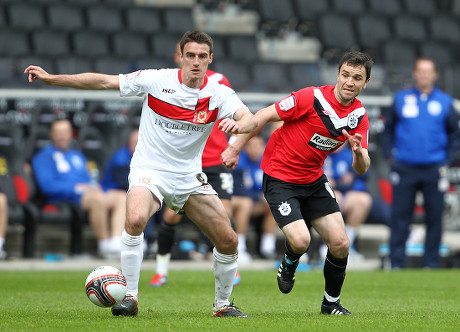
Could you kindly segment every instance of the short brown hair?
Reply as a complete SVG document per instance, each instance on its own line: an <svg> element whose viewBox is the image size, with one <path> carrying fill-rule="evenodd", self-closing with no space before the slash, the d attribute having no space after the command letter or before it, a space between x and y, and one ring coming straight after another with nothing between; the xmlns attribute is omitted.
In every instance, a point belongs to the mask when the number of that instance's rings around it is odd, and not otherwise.
<svg viewBox="0 0 460 332"><path fill-rule="evenodd" d="M210 50L210 54L212 54L213 50L213 41L211 37L206 33L201 31L194 30L190 30L185 33L182 37L179 42L181 51L183 54L183 50L186 43L191 42L195 42L201 44L203 43L208 45Z"/></svg>
<svg viewBox="0 0 460 332"><path fill-rule="evenodd" d="M373 64L373 61L371 57L365 53L357 51L352 51L345 53L342 57L339 64L339 71L343 64L347 64L354 67L362 66L365 68L366 74L366 81L370 78L371 72L371 68Z"/></svg>

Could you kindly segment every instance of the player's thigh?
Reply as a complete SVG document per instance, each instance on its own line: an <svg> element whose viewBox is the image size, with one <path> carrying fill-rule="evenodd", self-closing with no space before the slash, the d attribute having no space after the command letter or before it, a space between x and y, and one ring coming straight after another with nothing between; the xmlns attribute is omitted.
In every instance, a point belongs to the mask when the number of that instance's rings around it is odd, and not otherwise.
<svg viewBox="0 0 460 332"><path fill-rule="evenodd" d="M194 194L190 196L185 205L184 204L184 209L187 215L213 242L217 247L217 243L222 242L233 242L236 235L232 227L224 207L217 195Z"/></svg>
<svg viewBox="0 0 460 332"><path fill-rule="evenodd" d="M345 225L342 216L341 212L334 212L317 218L312 221L312 225L318 233L329 248L345 249L348 250L349 242L346 234Z"/></svg>

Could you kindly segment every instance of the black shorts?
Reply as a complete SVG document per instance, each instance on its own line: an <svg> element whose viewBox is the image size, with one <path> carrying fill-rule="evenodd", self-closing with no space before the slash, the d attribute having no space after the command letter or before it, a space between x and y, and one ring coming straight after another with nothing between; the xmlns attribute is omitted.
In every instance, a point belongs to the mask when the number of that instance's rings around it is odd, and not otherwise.
<svg viewBox="0 0 460 332"><path fill-rule="evenodd" d="M268 202L273 215L280 228L290 223L300 219L304 219L307 225L311 227L311 221L319 217L340 211L335 195L325 175L324 175L314 182L309 184L295 184L286 182L272 177L264 173L263 182L263 188L265 197Z"/></svg>
<svg viewBox="0 0 460 332"><path fill-rule="evenodd" d="M208 176L208 182L218 194L220 199L226 199L230 200L232 196L233 192L233 178L231 170L222 165L216 165L218 166L207 167L203 168L203 172Z"/></svg>

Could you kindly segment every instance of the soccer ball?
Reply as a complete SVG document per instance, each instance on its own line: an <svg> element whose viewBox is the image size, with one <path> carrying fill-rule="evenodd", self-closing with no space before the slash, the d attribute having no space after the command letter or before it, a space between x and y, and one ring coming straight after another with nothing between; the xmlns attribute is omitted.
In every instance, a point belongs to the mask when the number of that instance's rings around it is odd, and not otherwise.
<svg viewBox="0 0 460 332"><path fill-rule="evenodd" d="M85 283L86 293L91 302L100 307L111 307L121 302L126 295L127 285L126 279L118 269L112 266L101 266L94 269L88 276Z"/></svg>

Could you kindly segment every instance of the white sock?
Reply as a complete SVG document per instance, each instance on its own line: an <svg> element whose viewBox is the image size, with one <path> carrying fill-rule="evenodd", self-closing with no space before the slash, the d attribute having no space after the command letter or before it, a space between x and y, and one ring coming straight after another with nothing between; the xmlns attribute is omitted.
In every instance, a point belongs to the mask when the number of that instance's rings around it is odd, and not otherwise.
<svg viewBox="0 0 460 332"><path fill-rule="evenodd" d="M127 292L131 295L138 296L138 288L140 273L141 264L143 259L143 249L144 233L138 236L134 236L130 235L124 230L121 237L121 262L122 272L125 277L127 281Z"/></svg>
<svg viewBox="0 0 460 332"><path fill-rule="evenodd" d="M237 234L238 238L238 252L243 252L247 251L246 240L246 235L244 234Z"/></svg>
<svg viewBox="0 0 460 332"><path fill-rule="evenodd" d="M350 242L350 246L352 246L354 244L357 234L357 228L353 226L346 225L346 233L348 237Z"/></svg>
<svg viewBox="0 0 460 332"><path fill-rule="evenodd" d="M166 276L168 275L168 271L170 259L171 257L171 253L168 253L163 255L157 254L156 257L156 272L161 275Z"/></svg>
<svg viewBox="0 0 460 332"><path fill-rule="evenodd" d="M213 266L213 270L215 278L215 302L214 304L217 309L229 304L229 300L233 287L233 283L237 269L237 262L238 254L228 255L219 253L214 247L213 251L214 261Z"/></svg>
<svg viewBox="0 0 460 332"><path fill-rule="evenodd" d="M326 291L324 294L325 299L329 302L332 302L333 303L338 301L340 297L341 296L335 297L331 297Z"/></svg>
<svg viewBox="0 0 460 332"><path fill-rule="evenodd" d="M0 238L0 251L4 250L3 249L4 243L5 243L5 239L1 237Z"/></svg>
<svg viewBox="0 0 460 332"><path fill-rule="evenodd" d="M111 239L105 239L98 242L98 251L101 253L106 253L110 251L111 243Z"/></svg>
<svg viewBox="0 0 460 332"><path fill-rule="evenodd" d="M275 234L271 233L263 233L261 237L260 250L263 255L269 255L274 253L276 249L276 238Z"/></svg>

